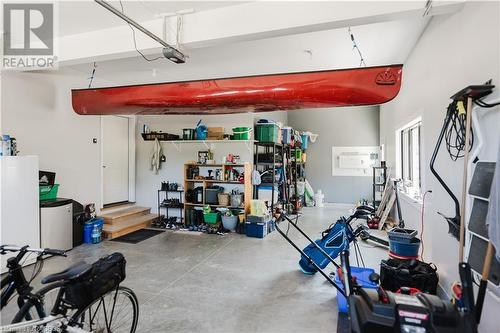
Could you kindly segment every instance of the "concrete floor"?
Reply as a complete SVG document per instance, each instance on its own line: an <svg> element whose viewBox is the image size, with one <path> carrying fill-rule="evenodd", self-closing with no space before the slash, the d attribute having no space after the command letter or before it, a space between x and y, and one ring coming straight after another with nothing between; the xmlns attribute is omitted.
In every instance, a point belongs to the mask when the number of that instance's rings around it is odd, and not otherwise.
<svg viewBox="0 0 500 333"><path fill-rule="evenodd" d="M127 278L122 284L136 291L140 304L139 332L336 332L337 322L336 290L318 274L314 276L306 276L298 270L298 253L276 232L262 240L233 234L223 236L186 234L168 231L137 244L130 244L106 241L98 245L83 245L72 250L67 258L53 258L46 261L44 268L34 285L38 288L41 277L61 270L76 261L83 260L91 262L103 255L116 251L123 253L127 261ZM318 238L320 232L342 215L349 215L346 207L325 208L305 208L299 222L306 232L313 238ZM366 244L360 244L367 267L378 267L378 263L385 253ZM307 240L302 239L292 227L289 234L301 247L307 245ZM2 311L2 324L9 320L13 311L12 307ZM352 255L351 264L355 265L355 259Z"/></svg>

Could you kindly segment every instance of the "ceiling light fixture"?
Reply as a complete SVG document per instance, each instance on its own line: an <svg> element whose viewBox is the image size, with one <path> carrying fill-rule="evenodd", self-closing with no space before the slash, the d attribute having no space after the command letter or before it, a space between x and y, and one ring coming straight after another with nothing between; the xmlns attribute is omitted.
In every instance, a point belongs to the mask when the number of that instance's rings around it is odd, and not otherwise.
<svg viewBox="0 0 500 333"><path fill-rule="evenodd" d="M97 3L112 13L125 21L139 30L146 35L162 45L164 47L162 51L163 54L166 58L175 63L185 63L185 58L184 54L151 32L119 10L103 0L95 0L96 4Z"/></svg>

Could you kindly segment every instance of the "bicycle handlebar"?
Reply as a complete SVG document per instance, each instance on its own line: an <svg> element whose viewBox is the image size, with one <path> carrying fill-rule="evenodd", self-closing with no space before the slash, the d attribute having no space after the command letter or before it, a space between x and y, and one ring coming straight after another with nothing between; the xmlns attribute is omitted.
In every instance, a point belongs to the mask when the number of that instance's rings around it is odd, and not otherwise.
<svg viewBox="0 0 500 333"><path fill-rule="evenodd" d="M66 251L57 249L43 248L32 248L24 246L24 247L15 246L7 245L4 245L0 246L0 252L1 254L5 254L7 252L18 252L23 251L28 252L37 253L41 255L49 255L62 256L66 257Z"/></svg>

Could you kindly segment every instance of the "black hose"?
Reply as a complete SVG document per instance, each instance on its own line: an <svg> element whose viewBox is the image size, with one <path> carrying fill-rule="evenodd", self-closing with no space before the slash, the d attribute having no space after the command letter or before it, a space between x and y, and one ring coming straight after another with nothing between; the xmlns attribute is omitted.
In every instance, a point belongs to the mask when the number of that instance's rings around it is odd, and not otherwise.
<svg viewBox="0 0 500 333"><path fill-rule="evenodd" d="M437 155L446 132L453 118L453 116L456 112L456 106L457 102L453 101L448 107L446 116L444 122L431 158L430 165L430 169L432 173L448 194L454 202L455 208L455 218L446 218L447 222L454 224L455 229L460 223L460 206L459 202L457 198L441 177L436 170L434 166ZM455 235L455 231L451 233Z"/></svg>

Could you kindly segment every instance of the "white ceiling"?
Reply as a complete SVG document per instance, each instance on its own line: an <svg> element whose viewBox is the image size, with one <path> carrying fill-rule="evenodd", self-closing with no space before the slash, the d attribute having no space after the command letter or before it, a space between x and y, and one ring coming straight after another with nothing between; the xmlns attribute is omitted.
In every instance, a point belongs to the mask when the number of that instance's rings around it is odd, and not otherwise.
<svg viewBox="0 0 500 333"><path fill-rule="evenodd" d="M326 69L359 67L359 56L353 48L347 28L331 30L230 44L216 47L204 48L187 51L189 58L185 64L175 64L165 59L149 62L137 57L101 62L97 64L95 86L119 85L199 79L274 73L308 71ZM409 19L352 27L357 43L363 54L367 66L372 66L404 63L429 20L418 17ZM92 67L91 63L69 67L75 70L90 74ZM86 86L89 82L82 82L82 87ZM155 55L149 55L150 59Z"/></svg>
<svg viewBox="0 0 500 333"><path fill-rule="evenodd" d="M92 0L85 1L59 1L59 35L64 36L119 26L125 24L122 20L117 17ZM125 13L129 16L137 21L143 21L156 19L155 15L169 13L187 9L193 9L197 12L215 9L245 3L238 1L150 1L137 0L133 1L122 1ZM106 1L117 8L120 8L120 1Z"/></svg>

